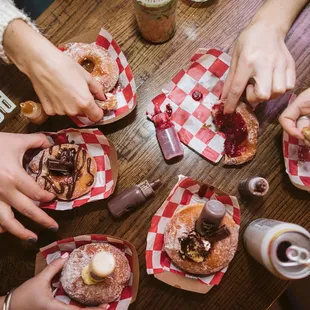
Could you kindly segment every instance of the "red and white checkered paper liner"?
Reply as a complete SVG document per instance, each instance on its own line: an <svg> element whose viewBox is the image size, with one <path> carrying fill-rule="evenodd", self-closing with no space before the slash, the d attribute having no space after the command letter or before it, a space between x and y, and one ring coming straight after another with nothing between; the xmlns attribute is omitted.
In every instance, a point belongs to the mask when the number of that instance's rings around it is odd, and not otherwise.
<svg viewBox="0 0 310 310"><path fill-rule="evenodd" d="M286 171L291 181L296 184L300 187L306 189L304 190L310 191L310 149L305 145L304 141L288 135L284 130L283 135L283 152ZM296 99L296 95L293 94L290 99L289 104Z"/></svg>
<svg viewBox="0 0 310 310"><path fill-rule="evenodd" d="M151 118L154 114L154 105L157 105L162 111L166 111L166 105L170 104L173 110L172 119L180 139L185 144L212 162L217 162L222 158L225 139L223 133L218 133L212 119L211 110L213 105L219 100L224 82L228 72L231 57L225 53L216 49L199 49L191 59L190 63L186 66L173 77L170 83L164 86L161 93L152 100L147 109L147 115ZM197 90L203 94L202 100L196 102L192 97L192 93Z"/></svg>
<svg viewBox="0 0 310 310"><path fill-rule="evenodd" d="M104 48L109 52L113 59L115 59L118 65L120 74L119 79L119 84L120 88L117 90L116 95L118 104L116 110L105 113L103 120L95 123L90 120L84 115L79 115L70 118L80 127L90 126L95 124L98 125L103 125L107 121L126 113L132 109L136 106L137 99L136 94L136 86L133 74L126 58L120 47L112 37L113 36L104 29L102 27L96 40L96 44Z"/></svg>
<svg viewBox="0 0 310 310"><path fill-rule="evenodd" d="M223 195L218 195L209 189L203 198L198 197L198 193L200 186L198 182L188 177L181 175L179 175L177 183L165 201L152 218L151 226L147 236L146 259L147 274L156 274L166 271L178 274L192 279L196 279L201 282L207 285L218 285L222 278L228 267L226 267L217 273L203 277L204 276L199 277L188 274L184 272L174 265L169 257L164 250L164 234L166 226L175 212L180 209L188 205L199 203L202 203L211 199L215 199L222 202L226 208L226 212L232 216L236 224L240 225L240 210L237 198L233 196Z"/></svg>
<svg viewBox="0 0 310 310"><path fill-rule="evenodd" d="M71 143L79 145L86 149L95 159L97 166L97 174L94 186L90 192L72 201L67 201L55 200L47 203L37 202L36 203L39 207L43 208L63 211L79 207L89 202L95 201L108 198L112 194L114 182L112 176L112 171L110 159L110 147L109 142L105 136L96 128L92 129L66 129L55 133L49 132L44 132L45 135L51 138L56 145L60 144Z"/></svg>
<svg viewBox="0 0 310 310"><path fill-rule="evenodd" d="M47 246L40 249L40 251L46 260L46 263L49 264L54 260L58 258L66 252L71 253L75 249L84 245L92 243L108 243L116 247L122 251L125 255L128 260L131 270L131 274L128 286L124 288L119 299L113 303L109 304L109 310L123 310L128 309L130 303L132 298L133 270L132 252L126 241L111 239L108 237L101 235L84 235L76 237L64 239L53 243ZM80 307L86 307L72 300L65 292L60 282L60 273L54 277L52 284L53 287L57 289L55 296L57 299L65 303L65 304L76 305Z"/></svg>

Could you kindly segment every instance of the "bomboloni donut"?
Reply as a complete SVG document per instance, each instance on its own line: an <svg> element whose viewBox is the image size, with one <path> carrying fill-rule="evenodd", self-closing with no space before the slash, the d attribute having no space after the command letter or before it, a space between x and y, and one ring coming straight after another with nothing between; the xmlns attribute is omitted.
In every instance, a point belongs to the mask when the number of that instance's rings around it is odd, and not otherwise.
<svg viewBox="0 0 310 310"><path fill-rule="evenodd" d="M69 297L77 301L82 304L89 306L96 306L102 304L107 304L112 302L119 298L123 289L128 283L131 273L129 263L124 253L117 248L107 243L92 243L80 247L76 249L71 253L62 270L60 281L63 288ZM89 265L93 256L102 251L109 252L115 257L115 268L111 274L104 278L104 280L92 285L85 284L81 275L82 269Z"/></svg>
<svg viewBox="0 0 310 310"><path fill-rule="evenodd" d="M97 171L97 166L93 157L83 147L72 144L60 144L43 150L32 159L28 166L28 173L34 178L41 188L53 193L61 200L72 200L81 196L87 193L91 190L95 183Z"/></svg>
<svg viewBox="0 0 310 310"><path fill-rule="evenodd" d="M63 46L65 54L72 58L78 63L96 79L102 86L105 93L110 92L115 86L119 78L119 69L117 64L115 60L110 56L109 52L102 47L97 45L96 43L87 44L85 43L68 43Z"/></svg>
<svg viewBox="0 0 310 310"><path fill-rule="evenodd" d="M204 204L197 204L185 207L175 213L166 227L164 235L164 249L174 264L187 273L205 275L214 273L226 267L233 258L238 245L238 226L234 221L231 216L226 213L220 225L220 227L225 225L229 232L229 236L219 241L214 242L206 237L200 236L195 230L195 224L203 208ZM188 253L184 253L183 242L187 242L191 251Z"/></svg>

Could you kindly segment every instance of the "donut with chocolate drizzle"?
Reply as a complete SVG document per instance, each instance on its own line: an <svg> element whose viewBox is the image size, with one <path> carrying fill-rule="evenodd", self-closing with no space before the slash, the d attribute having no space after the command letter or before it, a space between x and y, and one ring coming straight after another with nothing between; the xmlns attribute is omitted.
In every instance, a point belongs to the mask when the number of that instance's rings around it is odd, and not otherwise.
<svg viewBox="0 0 310 310"><path fill-rule="evenodd" d="M55 194L57 198L64 200L72 200L81 196L89 192L94 184L97 171L96 161L85 149L78 145L70 144L62 144L53 146L48 149L43 150L32 159L28 167L28 172L42 188Z"/></svg>

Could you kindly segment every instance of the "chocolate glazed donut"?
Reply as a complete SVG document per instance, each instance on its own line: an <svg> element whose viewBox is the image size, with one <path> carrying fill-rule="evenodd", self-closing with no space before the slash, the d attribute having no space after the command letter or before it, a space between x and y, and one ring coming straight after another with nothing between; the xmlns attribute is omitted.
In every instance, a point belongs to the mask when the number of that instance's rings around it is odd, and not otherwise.
<svg viewBox="0 0 310 310"><path fill-rule="evenodd" d="M55 194L57 198L64 200L71 200L81 196L90 191L94 184L97 168L95 160L92 157L85 149L80 146L71 144L64 144L60 145L56 145L42 151L32 159L28 168L29 174L34 177L36 181L42 188Z"/></svg>

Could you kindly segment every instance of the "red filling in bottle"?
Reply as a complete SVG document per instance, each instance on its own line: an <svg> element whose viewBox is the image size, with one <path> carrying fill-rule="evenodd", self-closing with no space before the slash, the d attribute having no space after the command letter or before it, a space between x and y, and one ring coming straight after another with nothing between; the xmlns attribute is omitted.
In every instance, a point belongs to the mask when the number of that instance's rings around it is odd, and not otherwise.
<svg viewBox="0 0 310 310"><path fill-rule="evenodd" d="M224 103L221 103L214 106L213 108L216 112L214 119L214 124L218 127L220 131L224 133L226 138L224 146L225 152L228 156L232 157L236 157L241 155L243 148L242 143L246 140L248 133L246 125L244 120L240 114L235 112L236 113L224 115Z"/></svg>

